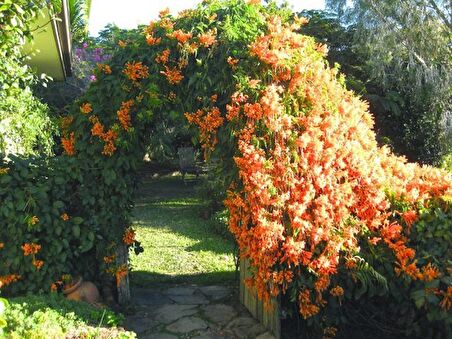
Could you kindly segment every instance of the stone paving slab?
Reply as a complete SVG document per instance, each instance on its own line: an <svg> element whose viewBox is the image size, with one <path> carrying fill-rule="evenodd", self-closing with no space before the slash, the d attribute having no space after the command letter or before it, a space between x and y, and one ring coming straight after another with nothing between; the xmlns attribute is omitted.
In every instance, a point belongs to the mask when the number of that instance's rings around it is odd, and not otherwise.
<svg viewBox="0 0 452 339"><path fill-rule="evenodd" d="M166 304L156 309L153 313L155 321L165 324L169 324L183 317L192 315L198 313L198 310L195 309L197 305L190 305L170 304Z"/></svg>
<svg viewBox="0 0 452 339"><path fill-rule="evenodd" d="M195 330L199 330L208 328L209 326L207 322L202 319L198 317L186 317L180 319L173 323L167 326L166 329L170 332L172 332L182 334L186 334L191 332Z"/></svg>
<svg viewBox="0 0 452 339"><path fill-rule="evenodd" d="M217 324L224 325L228 323L237 315L237 311L231 306L223 304L214 304L201 307L204 312L204 316L209 320Z"/></svg>
<svg viewBox="0 0 452 339"><path fill-rule="evenodd" d="M135 313L126 317L125 328L136 332L138 338L149 339L234 339L239 338L274 339L274 336L270 333L256 320L250 314L238 301L237 293L231 288L223 286L204 286L185 285L162 288L147 289L143 288L132 289L132 298L135 308Z"/></svg>

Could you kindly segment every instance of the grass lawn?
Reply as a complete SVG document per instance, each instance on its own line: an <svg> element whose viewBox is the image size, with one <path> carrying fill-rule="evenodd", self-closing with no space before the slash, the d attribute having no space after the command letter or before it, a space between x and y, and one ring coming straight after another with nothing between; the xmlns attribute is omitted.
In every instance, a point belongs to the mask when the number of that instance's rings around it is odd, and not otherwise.
<svg viewBox="0 0 452 339"><path fill-rule="evenodd" d="M155 178L150 176L143 179L137 196L133 220L137 240L141 242L145 251L137 256L132 255L131 260L133 268L130 281L135 285L146 286L150 284L173 283L185 283L208 284L230 283L235 277L234 252L234 244L229 240L225 239L215 232L210 221L206 221L201 217L203 206L202 202L198 197L196 189L200 182L192 178L184 183L181 176L166 175Z"/></svg>

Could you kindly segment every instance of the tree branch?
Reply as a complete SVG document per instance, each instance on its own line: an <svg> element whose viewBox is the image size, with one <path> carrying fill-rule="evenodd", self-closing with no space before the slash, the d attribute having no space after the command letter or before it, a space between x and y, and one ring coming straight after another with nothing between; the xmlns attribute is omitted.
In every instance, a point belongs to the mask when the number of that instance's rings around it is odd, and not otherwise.
<svg viewBox="0 0 452 339"><path fill-rule="evenodd" d="M452 24L450 20L448 20L448 19L438 6L434 0L429 0L429 2L436 13L444 23L449 29L450 30L452 30Z"/></svg>

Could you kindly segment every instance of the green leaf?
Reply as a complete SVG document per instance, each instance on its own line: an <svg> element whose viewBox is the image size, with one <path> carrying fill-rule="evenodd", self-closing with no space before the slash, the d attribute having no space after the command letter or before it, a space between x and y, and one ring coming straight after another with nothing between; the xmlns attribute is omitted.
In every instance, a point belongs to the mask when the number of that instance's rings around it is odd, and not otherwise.
<svg viewBox="0 0 452 339"><path fill-rule="evenodd" d="M83 223L84 219L80 217L75 217L71 219L72 221L75 225L79 225Z"/></svg>
<svg viewBox="0 0 452 339"><path fill-rule="evenodd" d="M74 237L78 238L76 239L80 238L80 235L81 231L79 226L78 225L74 225L72 229L72 231L74 235Z"/></svg>

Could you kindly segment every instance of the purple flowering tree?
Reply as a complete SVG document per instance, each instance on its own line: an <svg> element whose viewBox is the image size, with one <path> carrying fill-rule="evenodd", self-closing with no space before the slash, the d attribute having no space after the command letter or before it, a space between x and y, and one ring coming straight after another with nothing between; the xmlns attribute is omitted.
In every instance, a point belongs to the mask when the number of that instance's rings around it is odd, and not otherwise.
<svg viewBox="0 0 452 339"><path fill-rule="evenodd" d="M104 53L104 48L96 46L87 42L83 42L82 44L73 49L72 60L73 74L77 83L79 87L85 89L92 82L97 80L94 74L94 70L99 63L104 63L110 60L111 54Z"/></svg>

